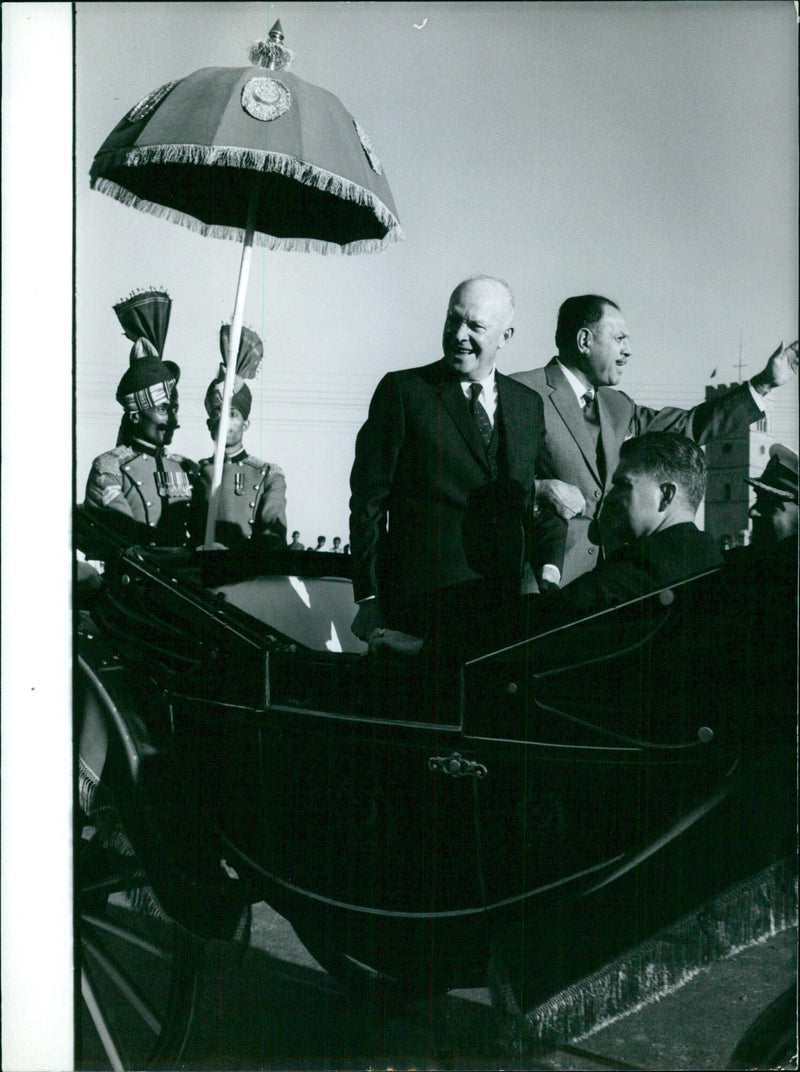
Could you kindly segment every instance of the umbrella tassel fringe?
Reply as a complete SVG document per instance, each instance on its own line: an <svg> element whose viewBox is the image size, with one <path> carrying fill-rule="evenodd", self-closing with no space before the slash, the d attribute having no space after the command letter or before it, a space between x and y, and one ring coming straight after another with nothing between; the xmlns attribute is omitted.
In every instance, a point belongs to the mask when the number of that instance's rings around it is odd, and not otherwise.
<svg viewBox="0 0 800 1072"><path fill-rule="evenodd" d="M375 195L356 184L335 174L302 162L283 154L231 148L216 148L194 145L156 146L120 151L103 156L101 168L97 160L90 176L92 188L140 211L171 220L206 236L242 240L245 229L205 223L183 212L140 198L115 182L99 176L98 172L113 168L175 163L210 166L225 166L284 175L302 184L370 208L380 223L388 229L384 238L358 240L342 246L320 239L299 237L283 238L256 232L254 244L285 250L328 253L339 252L350 254L376 251L388 244L402 240L403 236L398 220Z"/></svg>

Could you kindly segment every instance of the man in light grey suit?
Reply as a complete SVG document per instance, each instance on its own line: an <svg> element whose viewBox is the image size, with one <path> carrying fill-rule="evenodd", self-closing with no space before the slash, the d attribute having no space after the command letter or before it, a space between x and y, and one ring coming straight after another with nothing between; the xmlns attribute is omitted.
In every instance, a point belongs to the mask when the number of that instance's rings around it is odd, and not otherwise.
<svg viewBox="0 0 800 1072"><path fill-rule="evenodd" d="M556 337L557 355L544 367L513 374L513 378L536 391L543 399L547 447L552 464L552 479L537 481L537 502L547 502L569 523L561 585L594 568L601 557L616 545L597 520L625 440L650 430L682 433L699 444L739 432L763 416L760 399L772 389L787 382L798 369L797 342L786 348L781 344L771 356L764 369L748 382L689 410L671 407L658 410L636 404L626 393L614 390L631 355L627 325L616 303L597 294L567 298L559 310Z"/></svg>

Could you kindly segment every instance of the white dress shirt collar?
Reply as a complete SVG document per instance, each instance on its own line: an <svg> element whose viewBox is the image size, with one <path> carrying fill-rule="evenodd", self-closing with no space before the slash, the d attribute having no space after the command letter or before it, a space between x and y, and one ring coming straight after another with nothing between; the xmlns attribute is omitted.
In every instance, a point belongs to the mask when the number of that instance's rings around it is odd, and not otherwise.
<svg viewBox="0 0 800 1072"><path fill-rule="evenodd" d="M479 399L487 413L490 421L494 426L497 403L496 372L496 367L492 366L491 372L481 381L465 380L460 381L463 393L469 402L471 395L471 385L477 382L481 384L482 390Z"/></svg>
<svg viewBox="0 0 800 1072"><path fill-rule="evenodd" d="M557 358L556 360L567 381L575 394L581 408L585 406L584 396L589 389L582 382L574 373Z"/></svg>

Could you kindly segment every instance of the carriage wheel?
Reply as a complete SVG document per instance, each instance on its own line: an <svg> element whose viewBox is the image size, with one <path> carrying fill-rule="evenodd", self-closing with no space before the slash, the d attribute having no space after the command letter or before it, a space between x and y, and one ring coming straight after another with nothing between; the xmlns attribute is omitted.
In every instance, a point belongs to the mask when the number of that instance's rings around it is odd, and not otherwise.
<svg viewBox="0 0 800 1072"><path fill-rule="evenodd" d="M81 1003L77 1034L77 1069L123 1069L170 1068L178 1061L186 1043L195 1004L202 943L165 916L136 857L123 841L122 849L98 844L101 840L91 826L84 826L78 863Z"/></svg>
<svg viewBox="0 0 800 1072"><path fill-rule="evenodd" d="M739 1042L727 1066L728 1069L756 1069L785 1070L798 1069L797 1005L797 986L796 981L755 1019Z"/></svg>
<svg viewBox="0 0 800 1072"><path fill-rule="evenodd" d="M442 994L456 985L446 965L438 972L428 959L420 957L417 963L412 956L394 970L385 971L363 962L339 947L336 928L327 926L324 921L306 915L301 919L290 917L292 925L299 939L321 967L357 999L379 1003L388 1006L400 1007L417 998L438 992ZM484 986L485 964L481 960L479 969L474 965L468 970L474 978L458 985Z"/></svg>
<svg viewBox="0 0 800 1072"><path fill-rule="evenodd" d="M399 1001L407 988L398 978L381 972L341 951L330 929L320 920L309 914L304 914L299 920L294 913L290 916L291 924L297 936L310 954L325 971L357 999L371 1001Z"/></svg>

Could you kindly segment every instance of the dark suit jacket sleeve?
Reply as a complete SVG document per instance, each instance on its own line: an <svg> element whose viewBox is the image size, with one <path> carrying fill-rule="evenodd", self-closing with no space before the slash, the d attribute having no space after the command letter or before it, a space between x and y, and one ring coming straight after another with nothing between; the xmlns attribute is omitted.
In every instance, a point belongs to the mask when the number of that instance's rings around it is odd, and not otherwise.
<svg viewBox="0 0 800 1072"><path fill-rule="evenodd" d="M398 458L405 434L405 418L402 398L394 374L389 373L380 381L372 399L367 420L357 436L354 462L351 473L350 532L354 597L357 601L378 593L377 562L380 541L386 537L388 503Z"/></svg>
<svg viewBox="0 0 800 1072"><path fill-rule="evenodd" d="M710 400L688 410L670 407L658 410L635 404L630 429L631 434L640 435L647 431L665 431L683 434L701 445L715 438L723 438L737 433L762 416L762 412L754 400L747 383L735 387Z"/></svg>
<svg viewBox="0 0 800 1072"><path fill-rule="evenodd" d="M639 563L630 561L615 561L612 568L599 568L582 575L560 590L547 596L548 603L553 600L552 609L563 613L565 617L573 618L581 614L590 614L636 598L654 590L654 580L652 574Z"/></svg>
<svg viewBox="0 0 800 1072"><path fill-rule="evenodd" d="M542 567L547 564L552 564L562 572L568 523L553 511L549 505L533 508L531 521L526 536L527 557L534 574L538 577Z"/></svg>
<svg viewBox="0 0 800 1072"><path fill-rule="evenodd" d="M535 486L532 495L532 522L528 529L526 545L528 549L528 561L537 578L542 567L547 564L552 564L562 571L568 527L568 523L555 512L549 505L536 503ZM544 407L540 395L534 391L535 418L530 427L536 429L535 459L534 474L536 479L552 478L554 474L554 465L547 444L545 429Z"/></svg>

